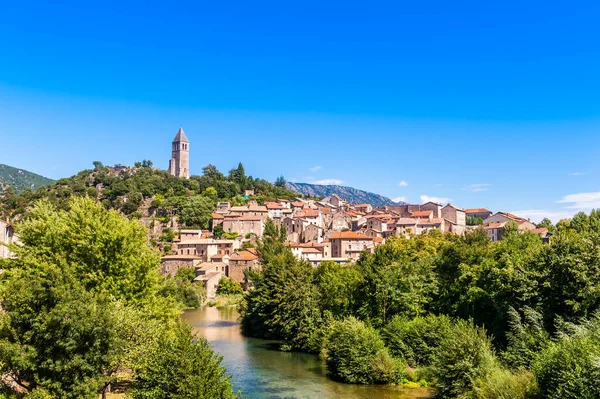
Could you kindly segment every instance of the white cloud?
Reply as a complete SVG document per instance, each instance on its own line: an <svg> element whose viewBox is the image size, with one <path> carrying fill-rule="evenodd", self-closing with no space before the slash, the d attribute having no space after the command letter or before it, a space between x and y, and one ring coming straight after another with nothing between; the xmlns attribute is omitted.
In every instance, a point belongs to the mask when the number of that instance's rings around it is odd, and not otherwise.
<svg viewBox="0 0 600 399"><path fill-rule="evenodd" d="M560 210L556 211L544 210L520 210L518 211L511 211L511 213L524 218L531 219L533 222L538 223L543 219L546 218L550 219L554 224L561 220L568 218L572 218L576 211Z"/></svg>
<svg viewBox="0 0 600 399"><path fill-rule="evenodd" d="M430 196L426 195L421 195L420 198L421 202L424 203L429 202L433 202L442 204L446 203L450 203L452 200L451 198L443 197Z"/></svg>
<svg viewBox="0 0 600 399"><path fill-rule="evenodd" d="M322 167L320 166L315 166L308 169L312 172L316 172L322 169Z"/></svg>
<svg viewBox="0 0 600 399"><path fill-rule="evenodd" d="M572 172L574 173L569 173L569 176L581 176L586 174L583 172Z"/></svg>
<svg viewBox="0 0 600 399"><path fill-rule="evenodd" d="M566 209L587 210L595 209L600 208L600 192L592 192L590 193L580 193L567 195L562 197L557 203L570 204Z"/></svg>
<svg viewBox="0 0 600 399"><path fill-rule="evenodd" d="M408 198L405 196L402 196L394 198L391 200L396 203L403 202L408 202Z"/></svg>
<svg viewBox="0 0 600 399"><path fill-rule="evenodd" d="M487 191L489 186L491 186L491 184L487 183L481 183L477 184L472 184L462 189L473 192L482 192Z"/></svg>
<svg viewBox="0 0 600 399"><path fill-rule="evenodd" d="M325 185L339 185L343 184L343 181L338 179L322 179L320 180L312 181L312 184Z"/></svg>
<svg viewBox="0 0 600 399"><path fill-rule="evenodd" d="M403 187L407 187L408 185L408 183L404 180L400 181L398 184L398 186Z"/></svg>

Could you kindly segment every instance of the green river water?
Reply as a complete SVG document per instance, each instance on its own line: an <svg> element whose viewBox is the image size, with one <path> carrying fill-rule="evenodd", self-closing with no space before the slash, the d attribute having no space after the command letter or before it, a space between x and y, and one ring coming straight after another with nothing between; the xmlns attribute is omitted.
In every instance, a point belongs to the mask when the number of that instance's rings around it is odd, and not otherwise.
<svg viewBox="0 0 600 399"><path fill-rule="evenodd" d="M208 339L215 350L223 356L223 362L232 378L232 382L236 390L242 390L244 398L253 399L328 399L332 398L357 399L401 399L428 398L432 395L427 389L404 389L388 386L363 386L344 384L327 379L322 362L314 355L278 351L274 342L244 337L241 333L235 308L205 308L187 311L183 314L183 318L194 327L195 331Z"/></svg>

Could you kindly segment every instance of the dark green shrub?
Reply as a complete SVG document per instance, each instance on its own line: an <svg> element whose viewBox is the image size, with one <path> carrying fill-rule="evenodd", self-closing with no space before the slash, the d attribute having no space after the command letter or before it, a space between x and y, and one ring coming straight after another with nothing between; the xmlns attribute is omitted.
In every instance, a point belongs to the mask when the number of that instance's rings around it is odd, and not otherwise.
<svg viewBox="0 0 600 399"><path fill-rule="evenodd" d="M241 285L226 277L222 277L219 282L216 292L219 295L239 295L243 294L243 289Z"/></svg>
<svg viewBox="0 0 600 399"><path fill-rule="evenodd" d="M458 397L470 391L478 379L484 379L498 365L493 352L490 339L486 335L485 330L476 326L470 321L458 320L450 332L440 343L435 355L432 369L440 397Z"/></svg>
<svg viewBox="0 0 600 399"><path fill-rule="evenodd" d="M366 325L352 316L342 321L337 321L333 323L331 332L324 346L326 364L328 373L334 378L349 383L369 384L378 383L394 383L399 381L403 375L402 364L391 357L385 348L384 344L376 330Z"/></svg>
<svg viewBox="0 0 600 399"><path fill-rule="evenodd" d="M515 372L499 367L492 370L485 378L480 379L476 382L472 392L466 396L476 399L527 399L534 398L537 390L537 386L535 378L531 372L523 370Z"/></svg>
<svg viewBox="0 0 600 399"><path fill-rule="evenodd" d="M394 317L382 330L382 336L391 354L396 357L403 357L411 367L431 365L436 351L441 342L452 328L453 322L448 316L442 316L428 315L426 316L420 316L410 320L399 316Z"/></svg>
<svg viewBox="0 0 600 399"><path fill-rule="evenodd" d="M539 387L539 397L551 399L591 399L600 397L600 346L598 340L593 338L589 332L582 336L566 338L547 347L533 363L533 368Z"/></svg>

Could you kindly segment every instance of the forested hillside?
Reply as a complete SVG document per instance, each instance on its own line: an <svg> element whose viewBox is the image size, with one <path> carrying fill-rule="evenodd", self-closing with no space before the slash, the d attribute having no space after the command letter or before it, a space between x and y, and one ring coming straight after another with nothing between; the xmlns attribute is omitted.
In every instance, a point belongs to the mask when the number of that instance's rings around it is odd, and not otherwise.
<svg viewBox="0 0 600 399"><path fill-rule="evenodd" d="M4 164L0 164L0 194L7 190L9 186L14 192L19 193L26 189L34 190L40 187L51 184L55 181L42 176L25 170L12 167Z"/></svg>
<svg viewBox="0 0 600 399"><path fill-rule="evenodd" d="M174 215L178 216L182 224L188 227L207 228L213 211L218 201L231 201L233 205L242 205L249 200L243 197L245 190L255 190L255 195L251 198L261 203L279 198L292 199L300 195L285 188L284 184L274 185L265 180L247 176L241 163L226 175L217 170L216 166L210 165L203 168L203 175L184 179L172 176L167 172L153 168L151 161L142 161L131 167L116 166L108 167L98 162L94 162L94 169L84 170L74 176L62 179L51 185L35 190L26 190L19 194L10 192L0 202L1 209L7 217L13 218L23 214L25 210L38 200L44 198L60 208L65 208L70 196L87 196L98 199L108 209L116 209L131 217L141 217L142 206L147 205L155 208L157 217L169 218Z"/></svg>

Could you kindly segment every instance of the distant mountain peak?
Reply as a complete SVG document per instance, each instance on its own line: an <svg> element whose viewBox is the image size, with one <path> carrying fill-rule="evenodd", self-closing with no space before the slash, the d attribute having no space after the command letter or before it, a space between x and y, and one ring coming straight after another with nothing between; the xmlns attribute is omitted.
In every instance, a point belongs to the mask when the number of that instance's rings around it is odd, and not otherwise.
<svg viewBox="0 0 600 399"><path fill-rule="evenodd" d="M0 164L0 194L6 190L9 186L17 193L27 189L35 190L40 187L51 184L55 181L53 180L26 170L17 168L2 164Z"/></svg>
<svg viewBox="0 0 600 399"><path fill-rule="evenodd" d="M304 183L294 183L288 182L286 184L289 189L311 197L329 197L336 194L342 199L348 202L355 204L367 203L375 207L380 206L403 204L401 203L397 203L387 197L377 194L361 190L346 186L334 185L323 185Z"/></svg>

